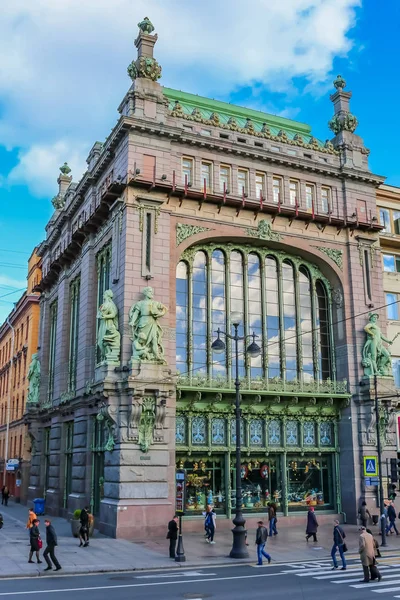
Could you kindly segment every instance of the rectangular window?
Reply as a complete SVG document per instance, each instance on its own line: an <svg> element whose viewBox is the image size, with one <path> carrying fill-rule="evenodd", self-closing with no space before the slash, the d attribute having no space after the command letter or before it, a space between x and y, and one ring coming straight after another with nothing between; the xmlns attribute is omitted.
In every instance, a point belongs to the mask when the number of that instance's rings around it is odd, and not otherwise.
<svg viewBox="0 0 400 600"><path fill-rule="evenodd" d="M182 177L183 183L191 184L193 183L194 167L193 159L189 158L182 158Z"/></svg>
<svg viewBox="0 0 400 600"><path fill-rule="evenodd" d="M147 270L150 271L151 269L151 242L152 220L152 213L148 212L146 215L145 224L146 222L145 241L145 265Z"/></svg>
<svg viewBox="0 0 400 600"><path fill-rule="evenodd" d="M327 214L328 214L330 209L331 203L331 189L326 187L322 187L321 190L321 207L322 213Z"/></svg>
<svg viewBox="0 0 400 600"><path fill-rule="evenodd" d="M395 386L396 388L400 388L400 359L398 358L392 358L392 369Z"/></svg>
<svg viewBox="0 0 400 600"><path fill-rule="evenodd" d="M385 233L391 233L391 225L390 212L389 210L384 208L380 208L379 211L379 215L380 223L384 228L382 232Z"/></svg>
<svg viewBox="0 0 400 600"><path fill-rule="evenodd" d="M238 187L238 191L239 195L246 194L248 194L248 171L243 169L238 169L237 176Z"/></svg>
<svg viewBox="0 0 400 600"><path fill-rule="evenodd" d="M265 198L265 175L262 173L256 173L255 183L256 185L256 195L257 199L264 198Z"/></svg>
<svg viewBox="0 0 400 600"><path fill-rule="evenodd" d="M205 185L207 193L212 191L212 164L208 162L202 162L201 165L201 189L203 190Z"/></svg>
<svg viewBox="0 0 400 600"><path fill-rule="evenodd" d="M46 427L44 430L43 439L44 461L44 492L43 496L46 497L46 494L49 487L49 479L50 457L50 445L51 427Z"/></svg>
<svg viewBox="0 0 400 600"><path fill-rule="evenodd" d="M58 312L58 304L57 300L51 304L50 309L50 329L49 352L49 372L48 395L48 399L51 401L53 398L54 389L55 371L56 347L57 314Z"/></svg>
<svg viewBox="0 0 400 600"><path fill-rule="evenodd" d="M109 243L96 255L97 277L97 302L96 306L98 307L102 304L104 296L104 292L110 288L112 251L111 243ZM96 342L96 351L97 353L96 362L99 363L101 359L100 350ZM98 327L100 324L98 319L98 321Z"/></svg>
<svg viewBox="0 0 400 600"><path fill-rule="evenodd" d="M363 223L367 223L367 212L366 201L364 200L357 200L357 216L359 221Z"/></svg>
<svg viewBox="0 0 400 600"><path fill-rule="evenodd" d="M312 210L315 200L315 186L312 184L306 184L306 209L308 210Z"/></svg>
<svg viewBox="0 0 400 600"><path fill-rule="evenodd" d="M399 310L398 303L397 294L391 293L386 293L387 317L390 320L399 320Z"/></svg>
<svg viewBox="0 0 400 600"><path fill-rule="evenodd" d="M383 261L384 271L389 272L400 272L400 255L387 254L383 254Z"/></svg>
<svg viewBox="0 0 400 600"><path fill-rule="evenodd" d="M273 202L277 204L281 204L282 202L282 179L278 177L273 177Z"/></svg>
<svg viewBox="0 0 400 600"><path fill-rule="evenodd" d="M393 211L392 213L394 229L394 233L396 234L400 234L400 211Z"/></svg>
<svg viewBox="0 0 400 600"><path fill-rule="evenodd" d="M289 183L290 199L290 205L294 206L298 206L299 202L298 187L298 182L296 181L291 180Z"/></svg>
<svg viewBox="0 0 400 600"><path fill-rule="evenodd" d="M229 166L221 165L220 164L219 173L219 179L220 191L223 192L224 190L229 193L230 189L231 175L231 170Z"/></svg>
<svg viewBox="0 0 400 600"><path fill-rule="evenodd" d="M74 392L76 388L77 362L78 348L79 320L80 289L80 278L78 278L70 284L70 329L69 352L69 361L68 384L68 391Z"/></svg>
<svg viewBox="0 0 400 600"><path fill-rule="evenodd" d="M143 158L143 175L145 179L151 181L155 182L156 170L156 157L151 155L144 155Z"/></svg>
<svg viewBox="0 0 400 600"><path fill-rule="evenodd" d="M65 439L64 450L65 458L64 481L64 508L68 508L68 498L72 491L72 471L73 449L73 440L74 422L70 421L65 423Z"/></svg>

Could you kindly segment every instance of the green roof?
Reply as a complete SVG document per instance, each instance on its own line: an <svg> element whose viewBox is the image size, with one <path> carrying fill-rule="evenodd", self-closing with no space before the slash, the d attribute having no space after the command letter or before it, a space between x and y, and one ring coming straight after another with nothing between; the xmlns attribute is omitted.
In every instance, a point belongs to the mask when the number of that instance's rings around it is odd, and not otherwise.
<svg viewBox="0 0 400 600"><path fill-rule="evenodd" d="M213 113L217 113L219 117L222 126L227 124L230 118L234 118L238 126L244 128L247 119L251 119L253 123L255 131L259 133L264 123L269 127L272 135L276 135L283 130L291 141L296 134L302 136L306 144L311 138L311 127L306 124L252 109L246 108L220 101L164 87L163 92L166 97L169 101L169 107L172 111L176 100L180 104L185 115L190 116L195 108L200 112L203 119L208 120Z"/></svg>

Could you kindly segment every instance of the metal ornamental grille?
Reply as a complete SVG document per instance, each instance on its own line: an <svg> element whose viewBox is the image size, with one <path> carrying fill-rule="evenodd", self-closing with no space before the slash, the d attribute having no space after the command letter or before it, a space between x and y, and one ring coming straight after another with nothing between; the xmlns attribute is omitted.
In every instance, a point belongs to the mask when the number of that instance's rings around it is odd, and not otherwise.
<svg viewBox="0 0 400 600"><path fill-rule="evenodd" d="M232 378L231 345L228 339L226 352L213 357L211 345L216 336L215 331L219 328L224 331L231 331L230 314L238 310L243 316L238 334L248 336L254 332L263 351L260 357L251 361L244 355L244 343L239 343L239 364L240 376L255 381L263 379L305 383L329 381L335 381L335 368L330 287L328 282L316 266L284 252L233 245L227 246L209 245L187 249L177 267L176 299L177 303L177 367L182 376L204 376L211 379Z"/></svg>

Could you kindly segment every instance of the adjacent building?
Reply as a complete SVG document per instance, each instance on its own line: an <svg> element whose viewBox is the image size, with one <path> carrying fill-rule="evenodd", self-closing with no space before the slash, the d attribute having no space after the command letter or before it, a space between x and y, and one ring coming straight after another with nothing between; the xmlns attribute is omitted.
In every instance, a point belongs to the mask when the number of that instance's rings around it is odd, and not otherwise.
<svg viewBox="0 0 400 600"><path fill-rule="evenodd" d="M7 485L11 494L19 501L26 501L29 478L31 443L24 420L25 409L29 390L28 369L32 359L32 355L37 353L39 321L39 294L33 291L35 286L41 281L40 261L35 248L28 262L27 290L15 304L14 308L0 328L0 475L1 485Z"/></svg>
<svg viewBox="0 0 400 600"><path fill-rule="evenodd" d="M365 485L362 458L377 452L372 399L375 374L379 390L394 389L386 354L372 343L364 330L370 311L379 317L371 315L369 327L385 332L386 314L379 242L382 227L376 211L376 189L384 180L368 168L368 150L356 132L357 119L350 111L350 93L340 75L334 83L331 141L316 140L309 125L160 86L161 68L153 53L157 37L149 20L143 20L135 43L139 56L127 68L133 83L119 106L119 120L104 143L96 142L87 158L88 170L78 183L73 183L68 164L61 167L58 195L52 200L55 210L38 251L42 261L40 345L41 381L39 401L28 405L29 432L34 442L29 497L45 495L48 512L66 515L89 502L102 532L123 537L143 536L145 532L163 530L175 507L175 468L187 469L186 527L201 527L201 513L210 501L227 527L235 504L234 349L226 334L239 319L238 366L241 384L243 504L250 524L273 498L284 521L314 505L322 518L343 512L355 522L359 499L365 496L371 508L376 508L376 488ZM393 456L396 449L392 400L382 405L384 457ZM245 349L253 338L261 346L261 356L252 359ZM226 345L217 355L211 346L218 336Z"/></svg>

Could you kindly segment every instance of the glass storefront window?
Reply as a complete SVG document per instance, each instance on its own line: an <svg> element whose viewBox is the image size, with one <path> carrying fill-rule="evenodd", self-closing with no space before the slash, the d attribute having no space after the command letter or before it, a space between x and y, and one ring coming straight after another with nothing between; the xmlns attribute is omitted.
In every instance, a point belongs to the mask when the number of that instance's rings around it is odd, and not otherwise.
<svg viewBox="0 0 400 600"><path fill-rule="evenodd" d="M295 511L308 508L310 506L322 509L330 509L334 507L333 492L333 479L332 458L330 455L325 457L303 456L292 455L287 457L287 475L288 497L288 511Z"/></svg>
<svg viewBox="0 0 400 600"><path fill-rule="evenodd" d="M315 426L313 422L307 421L303 423L303 445L306 446L314 446L316 442L315 437Z"/></svg>
<svg viewBox="0 0 400 600"><path fill-rule="evenodd" d="M211 438L212 444L222 445L226 445L226 435L225 418L213 418L211 422Z"/></svg>
<svg viewBox="0 0 400 600"><path fill-rule="evenodd" d="M286 442L288 446L295 446L299 445L298 434L298 422L293 420L290 420L286 422Z"/></svg>
<svg viewBox="0 0 400 600"><path fill-rule="evenodd" d="M186 508L188 514L202 514L205 510L208 504L213 505L216 512L223 515L226 511L225 496L225 482L223 465L224 461L224 457L218 457L206 461L201 459L197 460L178 460L177 467L186 469L187 481Z"/></svg>
<svg viewBox="0 0 400 600"><path fill-rule="evenodd" d="M266 459L261 456L242 463L242 494L243 502L242 507L245 512L263 512L268 502L275 502L277 509L280 505L282 494L282 489L279 465L279 458ZM235 463L231 464L231 504L232 510L235 510L236 502L235 476L236 478Z"/></svg>
<svg viewBox="0 0 400 600"><path fill-rule="evenodd" d="M230 429L230 441L232 446L236 444L236 420L233 419L231 422ZM241 445L245 445L244 427L244 423L242 418L240 424L240 441Z"/></svg>
<svg viewBox="0 0 400 600"><path fill-rule="evenodd" d="M250 429L249 427L250 435L250 446L263 446L264 444L263 423L263 419L251 419L250 422Z"/></svg>
<svg viewBox="0 0 400 600"><path fill-rule="evenodd" d="M271 420L268 425L268 444L271 446L280 446L281 444L281 424L279 420Z"/></svg>

